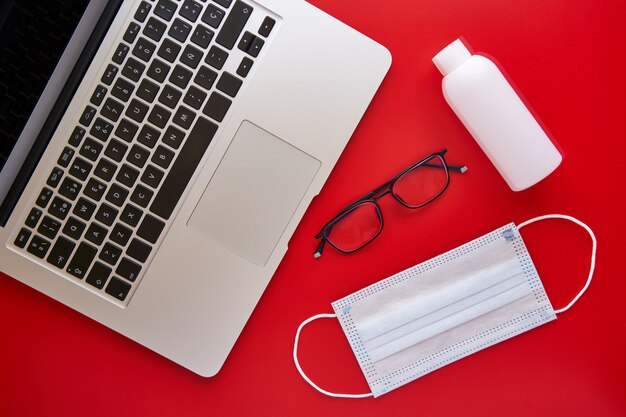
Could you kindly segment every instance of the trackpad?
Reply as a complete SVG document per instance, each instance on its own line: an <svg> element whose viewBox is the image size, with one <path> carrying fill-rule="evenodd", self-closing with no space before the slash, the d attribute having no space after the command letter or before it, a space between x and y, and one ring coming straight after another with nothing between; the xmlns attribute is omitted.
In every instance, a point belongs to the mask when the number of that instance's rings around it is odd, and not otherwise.
<svg viewBox="0 0 626 417"><path fill-rule="evenodd" d="M188 222L188 226L209 236L239 255L260 266L265 265L303 197L321 165L319 161L268 132L245 120L230 145Z"/></svg>

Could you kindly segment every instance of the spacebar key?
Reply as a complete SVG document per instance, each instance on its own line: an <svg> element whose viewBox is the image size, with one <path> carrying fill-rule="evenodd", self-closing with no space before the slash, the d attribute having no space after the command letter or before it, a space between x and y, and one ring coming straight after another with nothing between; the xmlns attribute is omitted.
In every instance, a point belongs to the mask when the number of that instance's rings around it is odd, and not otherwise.
<svg viewBox="0 0 626 417"><path fill-rule="evenodd" d="M228 49L232 49L249 18L254 8L239 0L237 0L233 8L228 15L225 22L216 39L216 42Z"/></svg>
<svg viewBox="0 0 626 417"><path fill-rule="evenodd" d="M219 126L204 118L199 117L193 129L190 133L164 182L150 207L150 211L159 216L168 220L172 213L209 145Z"/></svg>

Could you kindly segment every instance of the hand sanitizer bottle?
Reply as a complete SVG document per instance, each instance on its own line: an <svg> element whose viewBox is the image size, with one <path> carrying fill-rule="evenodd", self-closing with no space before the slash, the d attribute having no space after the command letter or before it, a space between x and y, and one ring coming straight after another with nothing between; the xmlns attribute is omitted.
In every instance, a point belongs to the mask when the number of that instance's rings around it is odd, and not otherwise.
<svg viewBox="0 0 626 417"><path fill-rule="evenodd" d="M443 94L447 102L492 162L513 191L521 191L537 183L556 169L562 160L562 156L502 73L492 61L481 55L472 55L460 39L457 39L436 55L432 60L444 77L442 83Z"/></svg>

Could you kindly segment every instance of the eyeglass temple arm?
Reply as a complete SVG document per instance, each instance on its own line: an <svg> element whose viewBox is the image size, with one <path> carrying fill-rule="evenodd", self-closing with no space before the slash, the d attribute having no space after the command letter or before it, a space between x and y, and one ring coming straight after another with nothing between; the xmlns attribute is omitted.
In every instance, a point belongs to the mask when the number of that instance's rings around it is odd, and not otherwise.
<svg viewBox="0 0 626 417"><path fill-rule="evenodd" d="M467 166L463 165L464 166L454 165L447 165L448 170L451 171L462 174L463 173L464 173L468 170ZM427 163L422 166L425 166L437 168L444 168L440 165Z"/></svg>

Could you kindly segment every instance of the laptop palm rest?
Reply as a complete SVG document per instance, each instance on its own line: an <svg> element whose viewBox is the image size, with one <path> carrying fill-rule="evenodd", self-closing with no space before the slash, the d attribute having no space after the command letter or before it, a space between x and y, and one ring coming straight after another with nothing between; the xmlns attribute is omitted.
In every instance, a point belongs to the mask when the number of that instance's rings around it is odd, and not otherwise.
<svg viewBox="0 0 626 417"><path fill-rule="evenodd" d="M248 121L244 121L241 125L191 216L188 222L188 226L210 237L237 254L260 266L265 265L317 172L321 164L318 160Z"/></svg>

